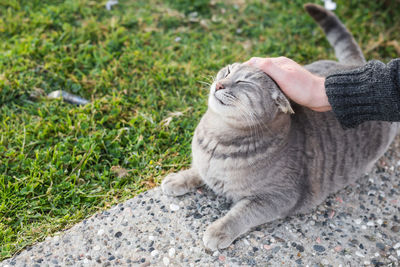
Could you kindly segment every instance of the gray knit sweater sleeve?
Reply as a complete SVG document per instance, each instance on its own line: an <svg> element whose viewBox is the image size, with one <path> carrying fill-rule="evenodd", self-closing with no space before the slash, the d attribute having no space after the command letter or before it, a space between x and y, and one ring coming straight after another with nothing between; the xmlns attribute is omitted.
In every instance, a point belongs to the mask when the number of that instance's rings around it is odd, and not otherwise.
<svg viewBox="0 0 400 267"><path fill-rule="evenodd" d="M394 59L387 64L377 61L370 61L362 67L349 71L344 71L328 76L325 82L326 92L334 113L342 125L346 128L354 127L365 121L377 120L386 121L400 121L400 59Z"/></svg>

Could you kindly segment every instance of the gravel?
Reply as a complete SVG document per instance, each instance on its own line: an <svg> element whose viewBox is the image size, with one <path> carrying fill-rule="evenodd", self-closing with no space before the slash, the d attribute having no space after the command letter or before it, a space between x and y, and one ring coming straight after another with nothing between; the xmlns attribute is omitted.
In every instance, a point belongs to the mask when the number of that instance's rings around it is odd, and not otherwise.
<svg viewBox="0 0 400 267"><path fill-rule="evenodd" d="M251 232L244 235L225 250L213 252L205 250L201 240L207 225L229 211L229 203L204 188L182 197L164 197L159 187L148 191L110 209L99 213L85 220L68 230L26 249L17 255L0 263L1 266L199 266L341 266L398 266L400 261L400 142L398 138L391 148L377 164L370 174L360 178L358 182L329 197L326 202L318 206L309 214L281 219L256 228Z"/></svg>

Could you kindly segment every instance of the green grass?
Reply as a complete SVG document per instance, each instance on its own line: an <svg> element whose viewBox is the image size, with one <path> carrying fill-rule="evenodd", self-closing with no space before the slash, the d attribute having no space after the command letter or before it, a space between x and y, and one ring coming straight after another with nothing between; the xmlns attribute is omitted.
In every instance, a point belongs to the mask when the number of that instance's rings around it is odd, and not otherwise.
<svg viewBox="0 0 400 267"><path fill-rule="evenodd" d="M285 55L303 63L334 56L321 31L301 8L305 1L252 1L234 0L232 5L227 1L139 0L133 1L123 0L110 11L105 10L105 1L71 0L67 1L21 0L2 0L0 7L0 260L9 257L27 246L71 225L96 212L133 196L157 184L166 173L187 167L190 163L190 144L193 130L205 110L208 90L200 81L209 81L219 68L229 63L246 60L252 56L274 56ZM399 56L400 47L396 40L400 39L399 24L400 10L398 1L348 1L340 0L336 11L355 35L369 59L387 60ZM56 100L29 97L33 92L49 92L61 89L71 92L91 100L91 104L79 107ZM127 175L118 174L120 167L128 171Z"/></svg>

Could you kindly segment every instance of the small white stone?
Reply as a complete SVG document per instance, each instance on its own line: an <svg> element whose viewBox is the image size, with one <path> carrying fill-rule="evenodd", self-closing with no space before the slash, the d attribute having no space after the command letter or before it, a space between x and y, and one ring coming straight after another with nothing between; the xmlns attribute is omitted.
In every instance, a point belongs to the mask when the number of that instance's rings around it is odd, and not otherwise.
<svg viewBox="0 0 400 267"><path fill-rule="evenodd" d="M400 248L400 242L396 243L393 247L395 249L396 249Z"/></svg>
<svg viewBox="0 0 400 267"><path fill-rule="evenodd" d="M170 204L170 210L173 211L178 211L180 207L178 205L174 204Z"/></svg>
<svg viewBox="0 0 400 267"><path fill-rule="evenodd" d="M382 225L383 224L383 220L379 219L377 220L377 224Z"/></svg>
<svg viewBox="0 0 400 267"><path fill-rule="evenodd" d="M274 243L275 242L275 238L272 237L270 240L271 243Z"/></svg>
<svg viewBox="0 0 400 267"><path fill-rule="evenodd" d="M361 229L366 230L367 228L367 226L366 225L363 225L362 224Z"/></svg>
<svg viewBox="0 0 400 267"><path fill-rule="evenodd" d="M97 235L103 235L105 231L102 229L100 229L97 233Z"/></svg>
<svg viewBox="0 0 400 267"><path fill-rule="evenodd" d="M353 221L357 224L361 224L362 220L362 218L361 220L360 218Z"/></svg>
<svg viewBox="0 0 400 267"><path fill-rule="evenodd" d="M313 226L314 224L315 226L315 221L313 220L312 220L308 223Z"/></svg>
<svg viewBox="0 0 400 267"><path fill-rule="evenodd" d="M366 260L365 262L364 260L364 265L370 265L371 264L370 261Z"/></svg>
<svg viewBox="0 0 400 267"><path fill-rule="evenodd" d="M328 265L330 262L326 259L324 259L320 262L324 265Z"/></svg>
<svg viewBox="0 0 400 267"><path fill-rule="evenodd" d="M396 257L395 257L392 255L390 255L389 258L391 260L394 262L398 261L397 260Z"/></svg>
<svg viewBox="0 0 400 267"><path fill-rule="evenodd" d="M367 221L367 226L374 226L375 225L373 221L369 221L368 223Z"/></svg>
<svg viewBox="0 0 400 267"><path fill-rule="evenodd" d="M175 256L175 248L170 248L168 252L169 257L172 258Z"/></svg>
<svg viewBox="0 0 400 267"><path fill-rule="evenodd" d="M259 231L254 231L253 234L257 237L261 238L265 236L265 234L263 232Z"/></svg>
<svg viewBox="0 0 400 267"><path fill-rule="evenodd" d="M397 250L396 252L398 257L400 257L400 250Z"/></svg>
<svg viewBox="0 0 400 267"><path fill-rule="evenodd" d="M171 239L170 242L171 245L175 245L175 240L173 239Z"/></svg>
<svg viewBox="0 0 400 267"><path fill-rule="evenodd" d="M155 239L155 237L151 235L147 238L151 241L154 241Z"/></svg>
<svg viewBox="0 0 400 267"><path fill-rule="evenodd" d="M98 251L100 250L100 246L98 245L97 245L93 247L93 250Z"/></svg>
<svg viewBox="0 0 400 267"><path fill-rule="evenodd" d="M375 253L374 256L375 257L379 257L381 255L379 253Z"/></svg>
<svg viewBox="0 0 400 267"><path fill-rule="evenodd" d="M243 242L244 242L246 246L249 246L250 244L248 240L244 239L243 238Z"/></svg>
<svg viewBox="0 0 400 267"><path fill-rule="evenodd" d="M159 255L159 251L158 250L154 250L151 252L151 256L153 257L157 257L155 256Z"/></svg>
<svg viewBox="0 0 400 267"><path fill-rule="evenodd" d="M364 258L365 257L361 252L357 251L356 252L355 254L359 257Z"/></svg>
<svg viewBox="0 0 400 267"><path fill-rule="evenodd" d="M213 254L214 258L215 257L219 256L219 251L215 251Z"/></svg>
<svg viewBox="0 0 400 267"><path fill-rule="evenodd" d="M164 257L163 260L164 265L167 266L169 265L170 261L168 257Z"/></svg>

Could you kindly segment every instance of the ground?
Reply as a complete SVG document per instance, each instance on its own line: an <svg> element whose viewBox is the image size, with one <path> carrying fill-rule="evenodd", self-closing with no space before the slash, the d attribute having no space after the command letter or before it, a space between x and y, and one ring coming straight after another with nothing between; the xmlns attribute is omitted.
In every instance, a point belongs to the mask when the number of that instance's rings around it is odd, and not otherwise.
<svg viewBox="0 0 400 267"><path fill-rule="evenodd" d="M165 174L187 167L190 163L190 143L193 131L201 115L206 110L207 84L219 69L228 63L244 61L253 56L288 56L303 64L319 59L334 58L333 52L321 31L305 13L302 6L306 1L216 1L212 0L190 1L177 0L159 1L155 0L121 1L110 10L105 9L106 1L70 0L65 1L5 0L0 3L0 166L0 259L8 258L24 248L115 204L120 203L158 184ZM343 1L337 1L336 12L354 34L368 59L390 60L400 54L398 18L400 14L399 1ZM90 100L90 104L79 107L56 100L48 100L44 95L56 90L65 90Z"/></svg>

